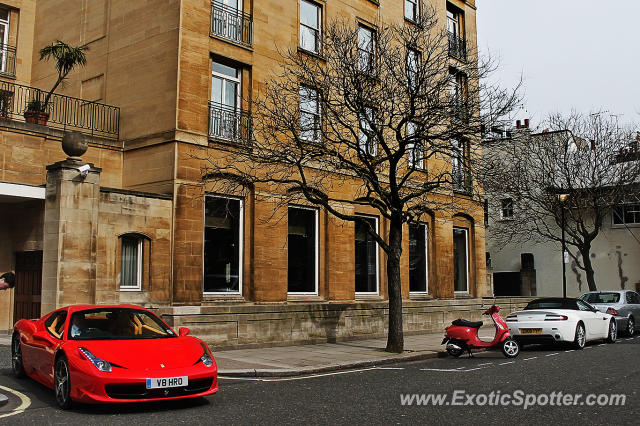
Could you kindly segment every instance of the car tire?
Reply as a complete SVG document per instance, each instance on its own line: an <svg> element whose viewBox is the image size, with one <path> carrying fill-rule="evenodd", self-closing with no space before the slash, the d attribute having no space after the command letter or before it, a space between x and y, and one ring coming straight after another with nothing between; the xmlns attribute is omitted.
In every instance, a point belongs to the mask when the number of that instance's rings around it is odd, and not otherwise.
<svg viewBox="0 0 640 426"><path fill-rule="evenodd" d="M633 317L631 315L628 319L628 321L626 329L626 334L631 337L632 336L635 334L635 321Z"/></svg>
<svg viewBox="0 0 640 426"><path fill-rule="evenodd" d="M72 404L70 393L71 385L69 368L67 359L63 354L55 361L54 376L54 388L56 400L57 403L60 408L65 410L70 408Z"/></svg>
<svg viewBox="0 0 640 426"><path fill-rule="evenodd" d="M520 346L518 342L514 339L508 338L502 344L502 351L505 357L510 358L514 358L518 356L520 351Z"/></svg>
<svg viewBox="0 0 640 426"><path fill-rule="evenodd" d="M584 326L583 323L578 323L576 327L575 337L573 343L574 348L580 350L584 348L586 344L586 331Z"/></svg>
<svg viewBox="0 0 640 426"><path fill-rule="evenodd" d="M607 343L615 343L615 342L617 338L617 324L615 319L611 319L608 329L608 334L606 340Z"/></svg>
<svg viewBox="0 0 640 426"><path fill-rule="evenodd" d="M12 357L12 370L15 377L21 378L25 376L24 364L22 354L22 348L19 334L15 333L12 339L12 343L11 347L12 349L11 353Z"/></svg>

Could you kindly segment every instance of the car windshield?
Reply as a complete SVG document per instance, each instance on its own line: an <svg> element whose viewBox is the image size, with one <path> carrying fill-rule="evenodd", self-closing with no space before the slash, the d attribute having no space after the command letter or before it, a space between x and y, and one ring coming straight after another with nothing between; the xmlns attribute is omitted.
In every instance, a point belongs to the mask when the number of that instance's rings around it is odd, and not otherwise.
<svg viewBox="0 0 640 426"><path fill-rule="evenodd" d="M555 299L542 299L534 300L528 303L524 310L547 309L564 309L577 310L577 306L575 300L571 299L566 299L559 298Z"/></svg>
<svg viewBox="0 0 640 426"><path fill-rule="evenodd" d="M610 292L602 292L600 293L588 293L582 296L581 299L589 303L594 304L612 304L620 302L620 293Z"/></svg>
<svg viewBox="0 0 640 426"><path fill-rule="evenodd" d="M158 319L154 314L146 311L128 308L106 308L102 309L94 309L76 312L71 315L68 338L72 340L122 340L145 339L176 337L175 333Z"/></svg>

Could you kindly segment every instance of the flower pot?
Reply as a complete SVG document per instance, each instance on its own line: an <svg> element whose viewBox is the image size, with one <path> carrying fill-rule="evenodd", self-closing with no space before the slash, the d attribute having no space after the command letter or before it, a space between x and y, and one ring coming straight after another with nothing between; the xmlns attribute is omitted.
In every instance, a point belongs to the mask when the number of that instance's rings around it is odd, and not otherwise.
<svg viewBox="0 0 640 426"><path fill-rule="evenodd" d="M49 113L41 111L28 110L24 112L25 122L33 124L46 125L49 117Z"/></svg>

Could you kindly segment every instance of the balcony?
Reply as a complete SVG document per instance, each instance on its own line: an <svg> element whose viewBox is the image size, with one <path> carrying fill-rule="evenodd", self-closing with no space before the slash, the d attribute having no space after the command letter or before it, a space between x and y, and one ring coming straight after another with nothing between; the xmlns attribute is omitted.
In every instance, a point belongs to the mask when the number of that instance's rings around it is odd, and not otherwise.
<svg viewBox="0 0 640 426"><path fill-rule="evenodd" d="M16 77L16 48L13 46L2 44L0 44L0 76L11 77Z"/></svg>
<svg viewBox="0 0 640 426"><path fill-rule="evenodd" d="M114 142L105 142L111 146L118 146L119 132L119 121L120 109L117 107L53 93L46 108L38 117L24 117L32 114L25 114L29 105L38 104L43 104L46 97L47 92L31 87L4 81L0 81L0 119L39 124L65 131L72 130L100 138L104 140Z"/></svg>
<svg viewBox="0 0 640 426"><path fill-rule="evenodd" d="M252 16L234 8L229 7L223 4L213 1L211 5L211 20L210 35L215 36L249 47L252 45Z"/></svg>
<svg viewBox="0 0 640 426"><path fill-rule="evenodd" d="M238 110L215 102L209 102L209 129L208 133L209 139L219 140L236 144L245 145L250 143L252 134L251 118L249 114L245 111Z"/></svg>
<svg viewBox="0 0 640 426"><path fill-rule="evenodd" d="M449 56L450 56L462 62L466 62L467 58L466 43L464 38L459 35L449 31L448 34L448 44Z"/></svg>

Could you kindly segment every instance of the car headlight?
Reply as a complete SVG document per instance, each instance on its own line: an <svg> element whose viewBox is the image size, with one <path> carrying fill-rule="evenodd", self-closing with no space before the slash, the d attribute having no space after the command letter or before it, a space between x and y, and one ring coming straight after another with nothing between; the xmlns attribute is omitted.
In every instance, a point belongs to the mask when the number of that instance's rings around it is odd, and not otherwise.
<svg viewBox="0 0 640 426"><path fill-rule="evenodd" d="M107 361L101 359L92 354L89 350L83 347L80 347L79 350L99 371L106 372L111 372L112 368L111 364Z"/></svg>
<svg viewBox="0 0 640 426"><path fill-rule="evenodd" d="M207 367L211 367L213 364L213 360L209 353L209 352L207 348L204 343L200 342L204 352L200 359L201 362Z"/></svg>

